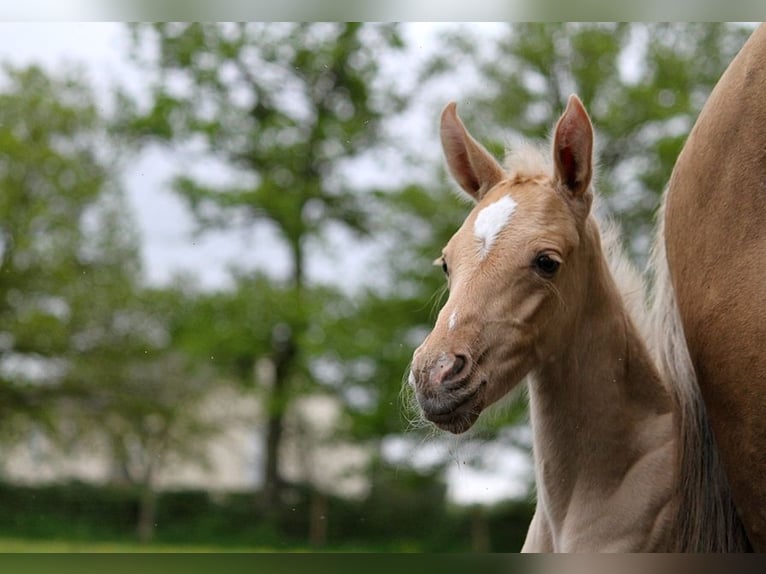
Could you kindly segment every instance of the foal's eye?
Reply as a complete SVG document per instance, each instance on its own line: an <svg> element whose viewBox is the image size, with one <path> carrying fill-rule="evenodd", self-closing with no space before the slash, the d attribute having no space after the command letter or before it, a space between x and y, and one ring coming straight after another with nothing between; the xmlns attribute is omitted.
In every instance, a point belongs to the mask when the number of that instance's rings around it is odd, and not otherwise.
<svg viewBox="0 0 766 574"><path fill-rule="evenodd" d="M433 261L433 265L441 267L445 275L445 276L449 277L449 272L445 257L443 254L442 256L438 258Z"/></svg>
<svg viewBox="0 0 766 574"><path fill-rule="evenodd" d="M551 277L556 273L561 263L546 253L541 254L537 255L534 261L534 266L539 274L545 277Z"/></svg>

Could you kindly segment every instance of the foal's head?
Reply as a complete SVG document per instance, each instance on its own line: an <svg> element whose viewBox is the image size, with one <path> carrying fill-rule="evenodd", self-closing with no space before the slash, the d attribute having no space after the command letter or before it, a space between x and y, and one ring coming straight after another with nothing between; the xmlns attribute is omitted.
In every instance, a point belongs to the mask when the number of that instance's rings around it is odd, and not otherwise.
<svg viewBox="0 0 766 574"><path fill-rule="evenodd" d="M426 418L444 430L459 433L470 428L484 408L501 398L541 362L553 358L558 349L577 342L566 340L567 325L573 324L587 292L587 261L591 255L592 224L588 224L591 200L593 129L581 101L572 95L555 129L551 163L521 158L506 171L467 131L457 115L455 103L446 106L441 119L441 140L449 170L462 189L475 201L475 207L443 250L440 261L451 291L431 333L414 354L409 382L415 387L417 400Z"/></svg>

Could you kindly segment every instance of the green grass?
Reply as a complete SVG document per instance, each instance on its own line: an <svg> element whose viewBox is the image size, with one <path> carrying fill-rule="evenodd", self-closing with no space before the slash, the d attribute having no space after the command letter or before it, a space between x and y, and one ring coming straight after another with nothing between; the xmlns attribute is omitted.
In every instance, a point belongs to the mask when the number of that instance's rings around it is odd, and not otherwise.
<svg viewBox="0 0 766 574"><path fill-rule="evenodd" d="M415 544L400 543L384 548L369 547L361 545L336 546L317 549L306 546L284 547L256 546L222 546L198 544L169 544L161 543L141 544L137 542L113 542L27 539L22 538L0 537L0 554L7 553L287 553L328 552L355 553L378 552L416 553L423 550Z"/></svg>
<svg viewBox="0 0 766 574"><path fill-rule="evenodd" d="M101 542L57 540L36 540L16 538L0 538L0 553L212 553L227 552L231 553L242 552L273 552L286 550L267 547L237 547L206 545L162 544L145 544L126 542ZM296 552L307 552L309 548L295 548L287 551Z"/></svg>

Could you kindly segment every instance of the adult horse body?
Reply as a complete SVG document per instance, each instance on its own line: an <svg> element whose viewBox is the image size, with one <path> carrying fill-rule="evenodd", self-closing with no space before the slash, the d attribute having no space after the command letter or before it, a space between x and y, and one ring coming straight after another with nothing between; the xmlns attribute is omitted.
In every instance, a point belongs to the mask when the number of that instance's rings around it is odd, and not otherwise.
<svg viewBox="0 0 766 574"><path fill-rule="evenodd" d="M766 202L766 25L756 30L722 76L705 105L677 161L666 193L665 218L665 240L668 264L688 348L734 498L754 548L766 552L766 351Z"/></svg>
<svg viewBox="0 0 766 574"><path fill-rule="evenodd" d="M619 254L614 239L604 238L591 211L593 129L581 101L572 96L554 131L551 161L531 148L511 156L505 169L467 133L452 103L442 113L441 136L448 167L460 186L477 204L444 249L441 261L451 291L432 331L414 354L409 380L425 418L444 430L459 434L472 426L482 412L529 375L528 382L537 489L537 507L524 547L524 551L619 551L740 550L746 545L732 522L728 492L712 457L699 449L713 446L698 440L705 422L678 413L695 412L695 386L670 379L653 353L641 313L645 314L643 285ZM682 356L671 289L658 298L661 333L670 335L656 346L674 345ZM710 469L696 469L697 460L712 460ZM703 477L684 484L682 473ZM666 267L660 267L659 280L669 282ZM700 521L691 528L688 517Z"/></svg>

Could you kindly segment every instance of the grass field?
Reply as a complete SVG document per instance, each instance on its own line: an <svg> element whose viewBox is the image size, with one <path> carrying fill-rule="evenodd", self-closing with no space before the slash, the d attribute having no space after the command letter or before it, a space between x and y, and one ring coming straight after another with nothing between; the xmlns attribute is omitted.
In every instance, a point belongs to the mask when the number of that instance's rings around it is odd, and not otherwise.
<svg viewBox="0 0 766 574"><path fill-rule="evenodd" d="M89 542L58 540L35 540L8 538L0 538L0 553L219 553L223 552L232 553L272 552L285 550L266 547L244 547L190 545L149 544L110 542ZM301 552L310 551L306 548L295 548L288 551L293 552Z"/></svg>
<svg viewBox="0 0 766 574"><path fill-rule="evenodd" d="M416 553L422 551L416 544L400 543L381 548L352 545L340 547L312 548L307 546L283 547L259 546L228 546L181 544L165 544L161 543L143 544L135 542L108 542L57 540L44 540L0 537L0 554L9 553L198 553L296 553L317 552L362 553L375 552Z"/></svg>

